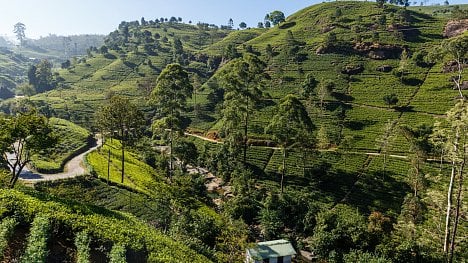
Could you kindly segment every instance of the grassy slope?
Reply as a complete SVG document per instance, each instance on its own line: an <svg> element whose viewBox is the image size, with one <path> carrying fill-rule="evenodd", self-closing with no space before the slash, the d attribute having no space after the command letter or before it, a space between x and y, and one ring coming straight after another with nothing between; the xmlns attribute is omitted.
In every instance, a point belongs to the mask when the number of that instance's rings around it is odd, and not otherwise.
<svg viewBox="0 0 468 263"><path fill-rule="evenodd" d="M193 224L199 224L197 220L206 220L202 223L210 225L221 232L223 227L228 227L228 221L222 216L217 214L213 208L200 201L191 189L194 185L183 183L191 176L184 175L179 178L173 178L174 182L168 183L167 179L158 172L140 160L139 156L128 150L125 154L125 181L121 185L121 153L120 142L115 140L108 140L102 148L87 155L87 163L91 168L92 173L100 179L78 179L74 181L55 184L53 191L43 187L42 190L62 197L103 206L109 209L116 209L130 212L141 219L165 231L169 231L178 240L190 246L200 249L197 238L203 239L191 233L181 233L175 222L174 216L182 218L187 215L194 220ZM110 187L104 183L107 179L107 160L110 149L110 182L115 187ZM183 211L183 213L175 215L175 211ZM214 257L212 253L206 252L210 257Z"/></svg>
<svg viewBox="0 0 468 263"><path fill-rule="evenodd" d="M53 128L54 134L58 141L56 145L52 148L45 150L41 153L32 157L32 165L37 171L52 173L61 171L66 161L76 153L83 149L87 146L91 135L89 131L71 122L62 119L52 118L49 121Z"/></svg>
<svg viewBox="0 0 468 263"><path fill-rule="evenodd" d="M383 12L372 3L337 2L311 6L287 18L286 22L290 27L283 29L276 27L245 43L252 45L268 62L268 69L272 80L266 84L265 90L276 100L288 93L301 94L301 84L307 74L311 73L317 80L332 79L337 85L337 90L347 95L345 100L333 96L329 97L329 110L324 114L309 106L312 119L317 126L326 125L332 134L337 127L343 127L339 133L341 138L347 135L353 136L352 151L361 152L357 154L322 153L317 156L311 156L306 163L312 170L307 178L302 176L301 152L293 152L288 156L286 186L289 190L300 189L323 196L324 202L346 202L365 211L382 211L389 215L398 216L403 199L410 189L407 184L407 174L411 167L410 162L395 158L389 158L385 175L382 173L383 157L365 156L362 152L377 152L380 147L376 140L384 134L383 128L388 121L415 126L422 123L432 124L453 106L457 93L450 88L449 74L442 73L443 63L439 62L431 68L418 67L411 59L408 66L409 77L416 80L417 84L404 84L391 73L383 73L376 71L377 67L384 65L400 66L400 59L374 60L361 56L335 53L316 55L315 51L325 38L321 31L322 26L333 25L337 27L334 31L339 39L348 41L357 35L350 30L359 14L365 23L371 23ZM413 21L410 25L418 30L418 34L404 41L396 41L392 34L385 30L379 30L379 43L407 45L412 53L421 50L428 50L443 41L442 32L447 18L438 16L434 17L412 12ZM444 223L436 215L443 206L441 199L435 204L430 200L432 195L442 196L448 183L446 177L441 177L435 164L425 164L422 173L427 174L428 186L424 196L430 209L428 220L419 226L427 234L422 240L437 247L431 235L441 235L430 231L435 229L432 225ZM268 189L277 188L279 184L278 170L281 164L281 152L259 147L250 147L248 152L249 160L256 172L265 176L260 176L260 182ZM307 60L298 63L291 61L286 55L288 29L297 40L303 42L301 52L307 53ZM263 138L261 127L265 127L271 115L272 107L265 107L255 114L254 124L250 127L251 136ZM405 139L398 134L395 126L396 138L391 142L390 151L396 154L408 154L409 146ZM409 111L398 111L387 108L382 99L383 95L396 93L400 100L398 105L409 107ZM364 67L363 73L352 76L349 80L340 72L343 66L352 63L361 63ZM341 120L334 118L333 111L335 103L343 103L346 109L345 118ZM343 15L341 22L331 22L329 17L334 13L337 7L341 8ZM277 55L268 60L265 51L267 44L271 44ZM371 30L365 30L361 35L367 41L371 41ZM215 123L210 129L216 129L221 125ZM197 141L196 145L200 146L204 143ZM465 223L462 232L467 231ZM392 7L386 10L396 10Z"/></svg>
<svg viewBox="0 0 468 263"><path fill-rule="evenodd" d="M89 116L105 99L107 93L112 92L128 96L144 107L141 98L146 98L148 92L143 88L139 87L139 84L149 83L150 87L155 86L155 80L161 71L172 58L171 47L174 37L179 38L182 42L185 51L194 54L206 47L219 41L226 35L226 31L220 30L200 30L196 26L174 23L176 24L161 24L157 26L140 27L138 30L142 32L146 30L160 35L160 46L156 52L150 55L143 52L143 44L134 42L133 38L128 45L137 45L138 52L125 46L126 57L124 62L117 52L111 51L112 56L105 57L100 54L95 54L85 62L74 65L68 69L58 71L70 88L56 90L34 96L31 100L42 101L47 101L56 111L59 117L66 118L85 125L89 125ZM209 72L205 65L200 68L200 63L189 63L188 70L194 75L198 75L203 82ZM169 38L166 43L161 40L165 37ZM151 61L151 65L147 62Z"/></svg>
<svg viewBox="0 0 468 263"><path fill-rule="evenodd" d="M327 110L321 111L314 105L308 106L312 118L317 127L325 125L332 138L332 144L339 145L339 138L349 135L354 137L352 147L354 151L369 152L378 151L380 147L376 141L383 133L383 128L387 121L416 124L425 122L433 123L433 117L444 113L453 103L452 98L456 95L455 91L442 87L450 84L441 72L442 63L430 68L422 68L417 66L410 60L408 64L408 78L414 79L417 84L405 84L392 74L376 72L376 68L383 65L400 66L400 59L374 60L362 56L331 53L318 55L314 53L324 40L324 35L321 31L324 26L334 26L333 32L337 34L339 40L349 42L358 35L350 29L357 24L357 17L361 17L361 25L370 28L383 12L388 16L385 28L390 24L390 16L396 16L399 8L391 6L385 9L376 8L375 3L357 2L337 2L311 6L296 13L289 17L284 25L266 30L255 29L231 32L225 39L216 38L212 46L209 40L197 46L197 35L204 33L191 26L178 24L164 25L159 28L150 27L144 28L169 38L176 36L181 39L186 50L196 51L202 54L219 54L221 48L229 43L240 44L244 41L255 49L268 64L267 70L272 79L266 83L264 91L273 98L273 104L267 104L256 112L249 128L252 137L265 138L263 131L274 109L274 102L289 93L301 94L301 84L307 74L311 74L318 80L332 79L336 84L335 92L341 96L328 96ZM146 80L153 81L170 54L164 51L169 45L162 42L162 49L154 56L131 52L127 56L127 64L119 59L109 59L97 54L86 62L76 65L70 70L63 70L59 73L65 78L71 88L53 91L35 96L32 100L46 100L62 115L68 111L77 113L74 121L85 122L92 112L102 101L108 91L125 94L141 102L141 97L145 97L145 92L137 88L137 83ZM410 27L417 29L414 36L404 41L397 41L391 32L383 28L378 29L380 44L390 44L407 45L411 52L429 48L440 43L445 18L436 18L411 11ZM214 118L218 117L212 110L208 110L207 94L211 91L205 87L197 96L197 104L201 104L201 114L188 114L192 119L192 128L204 131L221 127ZM287 38L289 30L292 34L295 40L300 43L300 53L306 54L306 59L300 62L294 61L287 56L288 45ZM387 108L381 97L390 93L396 93L400 99L398 105L410 107L412 112L400 112ZM349 78L340 72L344 65L360 63L364 66L364 72ZM390 148L396 153L407 152L409 148L406 142L400 135ZM263 171L276 171L277 155L267 153L261 155L274 157L264 161L272 164L259 166ZM360 36L367 42L373 42L371 30L365 27ZM269 61L264 51L267 44L271 45L276 53ZM345 118L336 117L337 106L345 109ZM341 17L335 19L331 18L339 7L342 12ZM153 67L146 66L145 59L151 59ZM430 100L440 97L436 106ZM65 106L70 100L74 102L69 106Z"/></svg>
<svg viewBox="0 0 468 263"><path fill-rule="evenodd" d="M140 157L131 152L125 152L125 172L124 185L138 190L147 192L154 188L163 196L167 188L161 183L164 179L148 165L140 161ZM117 183L121 183L121 145L119 141L114 139L113 141L107 140L105 145L98 151L94 151L87 155L87 162L92 168L96 175L101 178L107 179L107 161L109 150L111 154L110 167L110 181Z"/></svg>
<svg viewBox="0 0 468 263"><path fill-rule="evenodd" d="M452 13L453 12L451 12L456 5L446 6L442 5L438 6L435 5L431 6L411 6L407 8L410 10L417 11L423 13L436 16L446 17L450 17ZM467 10L468 8L468 4L460 4L459 6L461 10Z"/></svg>
<svg viewBox="0 0 468 263"><path fill-rule="evenodd" d="M14 214L26 223L30 221L35 215L40 214L49 218L57 229L59 227L70 230L69 235L85 230L91 235L96 242L101 243L109 242L122 244L128 248L138 251L147 250L149 262L208 262L208 260L202 256L198 255L189 249L163 235L158 231L135 218L126 214L111 211L101 208L63 200L35 192L25 193L14 190L0 190L0 197L1 201L0 212L0 217L4 217L9 215Z"/></svg>
<svg viewBox="0 0 468 263"><path fill-rule="evenodd" d="M12 88L19 82L25 78L30 61L25 57L4 49L0 49L0 84L7 87L12 86Z"/></svg>

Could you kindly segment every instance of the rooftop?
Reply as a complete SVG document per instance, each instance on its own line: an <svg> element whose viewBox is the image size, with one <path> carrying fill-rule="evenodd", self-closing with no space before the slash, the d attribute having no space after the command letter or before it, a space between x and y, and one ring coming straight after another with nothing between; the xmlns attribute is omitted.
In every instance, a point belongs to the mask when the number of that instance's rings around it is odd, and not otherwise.
<svg viewBox="0 0 468 263"><path fill-rule="evenodd" d="M289 241L282 239L280 240L276 240L263 242L259 242L256 247L248 249L249 253L253 259L261 259L281 257L295 255L296 252Z"/></svg>

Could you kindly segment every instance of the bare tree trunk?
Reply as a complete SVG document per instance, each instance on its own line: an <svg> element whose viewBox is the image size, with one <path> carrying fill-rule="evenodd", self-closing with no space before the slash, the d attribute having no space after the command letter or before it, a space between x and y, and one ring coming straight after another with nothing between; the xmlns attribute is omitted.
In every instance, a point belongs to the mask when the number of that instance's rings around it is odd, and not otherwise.
<svg viewBox="0 0 468 263"><path fill-rule="evenodd" d="M452 199L453 183L455 175L455 161L452 161L452 168L450 181L447 194L447 203L446 216L445 225L444 246L444 252L447 253L448 251L449 243L451 214Z"/></svg>
<svg viewBox="0 0 468 263"><path fill-rule="evenodd" d="M19 178L21 172L24 168L26 166L27 162L23 163L25 164L20 165L19 169L17 171L16 169L12 171L13 176L12 177L10 181L10 183L9 187L12 188L13 188ZM17 165L18 164L15 164L15 169Z"/></svg>
<svg viewBox="0 0 468 263"><path fill-rule="evenodd" d="M454 249L455 249L456 235L459 221L461 202L461 198L463 187L463 180L464 178L463 176L465 161L464 159L461 165L460 164L459 175L458 185L457 196L457 200L455 212L455 219L452 234L450 247L449 256L449 263L453 263Z"/></svg>
<svg viewBox="0 0 468 263"><path fill-rule="evenodd" d="M444 253L448 254L449 244L450 231L452 200L453 184L456 172L456 159L452 160L452 167L450 181L447 193L447 204L446 217L445 226L444 245ZM459 132L457 129L456 133L454 147L453 147L454 152L457 152L458 148L459 136Z"/></svg>
<svg viewBox="0 0 468 263"><path fill-rule="evenodd" d="M464 100L465 98L462 92L461 85L463 68L460 60L460 56L458 55L456 60L458 68L458 73L457 80L454 80L455 83L457 87L460 97L460 98Z"/></svg>
<svg viewBox="0 0 468 263"><path fill-rule="evenodd" d="M414 197L417 197L418 195L418 191L419 183L420 177L419 179L420 169L419 162L420 158L419 155L416 155L416 162L415 166L416 170L416 175L414 183Z"/></svg>

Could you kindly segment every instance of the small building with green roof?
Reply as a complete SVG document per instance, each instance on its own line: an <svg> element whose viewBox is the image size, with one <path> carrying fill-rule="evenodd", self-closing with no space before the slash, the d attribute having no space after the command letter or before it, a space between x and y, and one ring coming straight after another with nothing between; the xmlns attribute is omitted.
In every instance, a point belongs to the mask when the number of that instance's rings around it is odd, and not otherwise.
<svg viewBox="0 0 468 263"><path fill-rule="evenodd" d="M263 242L259 242L254 248L247 249L246 254L246 263L291 263L293 255L296 255L296 252L289 241L282 239L280 240L276 240Z"/></svg>

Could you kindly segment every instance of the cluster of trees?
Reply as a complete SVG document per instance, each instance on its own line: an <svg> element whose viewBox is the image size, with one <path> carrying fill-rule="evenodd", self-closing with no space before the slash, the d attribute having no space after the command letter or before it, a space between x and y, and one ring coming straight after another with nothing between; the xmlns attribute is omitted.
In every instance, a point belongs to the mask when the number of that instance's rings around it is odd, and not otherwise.
<svg viewBox="0 0 468 263"><path fill-rule="evenodd" d="M167 134L169 147L169 176L172 178L174 167L173 147L179 135L183 134L183 128L184 126L182 113L187 111L187 107L186 100L192 96L193 88L190 82L188 74L180 64L169 64L161 73L157 79L155 88L151 91L150 98L150 104L154 111L152 130L154 134ZM95 119L96 125L104 136L108 136L116 138L121 141L121 183L124 183L125 171L125 150L129 145L133 145L140 138L144 131L145 124L145 116L139 109L137 105L133 104L129 99L117 95L113 95L107 104L98 109L95 115Z"/></svg>
<svg viewBox="0 0 468 263"><path fill-rule="evenodd" d="M263 22L258 22L257 27L260 28L269 28L273 25L274 26L280 24L280 23L285 21L285 16L283 12L276 10L270 13L266 14L264 18Z"/></svg>
<svg viewBox="0 0 468 263"><path fill-rule="evenodd" d="M384 4L388 2L388 3L398 5L402 5L402 6L406 7L410 6L411 2L408 0L376 0L377 4L381 7L383 7Z"/></svg>
<svg viewBox="0 0 468 263"><path fill-rule="evenodd" d="M52 71L53 64L47 60L43 60L36 65L31 65L29 68L27 73L28 77L28 84L24 84L19 87L23 94L29 96L39 93L45 92L53 89L57 87L62 80L60 76Z"/></svg>

